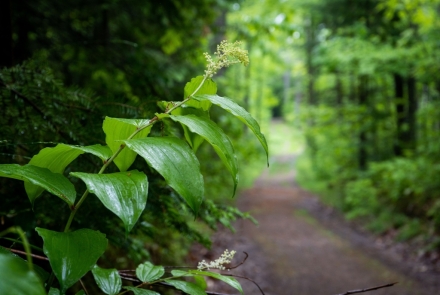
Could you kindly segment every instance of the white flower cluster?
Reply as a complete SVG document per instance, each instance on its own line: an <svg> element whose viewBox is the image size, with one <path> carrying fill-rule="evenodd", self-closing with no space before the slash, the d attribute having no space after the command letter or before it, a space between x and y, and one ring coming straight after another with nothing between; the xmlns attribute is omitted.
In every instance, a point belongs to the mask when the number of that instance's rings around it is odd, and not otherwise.
<svg viewBox="0 0 440 295"><path fill-rule="evenodd" d="M207 61L207 68L205 72L206 77L211 78L219 70L224 67L227 67L233 64L239 63L243 63L246 67L249 63L248 51L240 48L243 42L237 41L234 43L230 43L224 40L217 46L217 50L214 54L215 56L214 60L208 53L203 53Z"/></svg>
<svg viewBox="0 0 440 295"><path fill-rule="evenodd" d="M233 250L229 252L227 248L222 255L217 259L216 260L209 263L205 262L205 260L202 260L198 265L198 270L208 269L216 269L225 270L224 264L230 264L232 260L236 252L236 251Z"/></svg>

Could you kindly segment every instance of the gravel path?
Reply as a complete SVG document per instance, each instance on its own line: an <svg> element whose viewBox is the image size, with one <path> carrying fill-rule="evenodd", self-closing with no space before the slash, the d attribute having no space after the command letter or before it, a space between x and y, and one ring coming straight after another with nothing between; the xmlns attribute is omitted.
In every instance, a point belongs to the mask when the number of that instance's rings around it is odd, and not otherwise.
<svg viewBox="0 0 440 295"><path fill-rule="evenodd" d="M237 205L242 211L250 211L259 223L258 227L248 221L239 221L236 225L237 233L233 234L226 230L222 230L213 237L213 249L208 252L198 248L198 253L205 259L215 259L226 249L233 249L238 252L236 262L246 256L241 252L246 252L250 255L245 264L236 269L231 270L231 274L241 275L255 280L267 295L325 295L342 294L350 290L368 288L398 281L396 286L361 294L390 295L440 295L440 274L426 269L418 263L408 263L392 248L386 248L378 242L377 238L355 230L341 218L325 207L314 196L298 187L294 182L295 172L272 174L267 170L257 181L253 188L242 192ZM241 280L245 294L261 294L258 288L251 282ZM235 290L210 282L209 289L229 294L238 294ZM278 157L273 160L280 162L293 161L293 157Z"/></svg>

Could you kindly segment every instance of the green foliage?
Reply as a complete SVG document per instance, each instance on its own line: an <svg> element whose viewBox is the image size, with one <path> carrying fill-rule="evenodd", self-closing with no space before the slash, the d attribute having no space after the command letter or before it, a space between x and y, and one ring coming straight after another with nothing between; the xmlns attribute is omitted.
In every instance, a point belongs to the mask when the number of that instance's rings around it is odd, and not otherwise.
<svg viewBox="0 0 440 295"><path fill-rule="evenodd" d="M145 174L136 170L131 171L107 174L93 174L77 172L73 172L69 175L79 178L85 182L88 190L96 195L105 207L111 211L121 219L125 226L126 233L132 230L145 208L148 192L148 181Z"/></svg>
<svg viewBox="0 0 440 295"><path fill-rule="evenodd" d="M84 276L87 272L91 270L99 258L104 252L107 246L107 240L102 233L88 229L82 229L72 232L57 232L37 227L36 230L43 239L43 247L44 253L48 258L53 272L57 278L60 284L61 292L64 294L66 290Z"/></svg>
<svg viewBox="0 0 440 295"><path fill-rule="evenodd" d="M96 264L92 270L92 273L96 282L99 287L105 294L114 295L118 294L122 287L122 281L120 275L116 269L105 269L98 267Z"/></svg>
<svg viewBox="0 0 440 295"><path fill-rule="evenodd" d="M164 275L165 272L163 267L161 266L155 266L151 263L150 262L146 262L144 263L139 265L136 269L136 276L143 282L151 282L160 278Z"/></svg>
<svg viewBox="0 0 440 295"><path fill-rule="evenodd" d="M134 151L144 158L150 166L160 173L171 187L183 198L194 212L196 215L198 211L203 199L204 192L203 177L200 172L198 160L192 151L185 142L177 138L171 137L166 137L156 138L152 137L140 139L124 141L128 148Z"/></svg>
<svg viewBox="0 0 440 295"><path fill-rule="evenodd" d="M0 274L2 278L0 286L0 292L3 294L18 294L29 295L33 294L38 295L42 295L46 294L42 283L39 277L34 271L29 269L27 265L21 258L13 256L12 254L3 253L3 249L0 254Z"/></svg>
<svg viewBox="0 0 440 295"><path fill-rule="evenodd" d="M51 288L55 276L59 285L59 294L64 294L91 270L99 287L107 294L117 294L121 288L121 274L114 269L105 270L96 266L98 259L104 257L104 253L108 247L108 241L105 234L89 228L93 225L85 223L88 219L77 218L77 213L86 210L86 214L98 214L102 205L123 221L126 235L134 229L135 225L141 218L144 210L152 200L161 203L165 222L172 222L180 226L187 225L185 218L190 217L189 210L196 216L200 214L202 220L208 220L209 210L216 212L207 223L212 225L219 221L230 226L230 221L237 217L248 217L237 210L227 209L223 211L209 202L203 213L199 213L204 197L204 184L199 162L194 152L185 141L176 136L164 136L150 132L154 124L169 118L187 127L204 138L211 144L233 176L235 193L238 169L232 144L224 132L202 112L200 118L196 115L180 115L176 110L195 100L192 106L208 112L212 103L228 111L249 126L259 140L268 156L267 144L258 124L248 112L229 99L214 95L206 95L217 88L206 72L203 79L194 79L186 86L186 90L191 89L191 93L179 102L170 102L171 106L162 113L158 113L151 119L123 119L106 117L102 128L106 134L106 146L97 145L87 146L58 144L55 148L45 148L31 160L35 165L0 164L1 177L18 179L31 183L39 188L28 187L28 192L31 202L45 190L68 202L70 213L66 221L61 214L58 219L65 222L64 232L53 231L50 226L34 228L43 241L43 251L50 263L52 275L45 283L47 289ZM151 293L139 288L163 282L189 294L204 294L203 288L196 284L179 280L182 275L167 277L162 266L156 266L147 261L138 265L135 276L142 282L135 288L125 287L136 294ZM80 172L75 169L74 162L79 160L78 156L84 153L90 153L100 158L102 166L97 173ZM141 156L154 171L162 177L152 177L153 181L147 180L146 172L137 170L125 171L133 165L139 165L134 161L137 155ZM234 286L242 292L240 285L235 280L207 272L200 272L193 275L214 277ZM162 193L155 185L162 180L169 186L167 196ZM113 232L106 236L112 240L120 227L112 225ZM84 187L84 192L76 203L76 190ZM166 208L160 198L166 198L172 201ZM105 173L107 169L119 168L119 172ZM64 173L74 177L71 183ZM95 194L97 198L88 198L90 193ZM141 225L148 228L145 218ZM57 293L58 289L51 289L50 293ZM167 230L177 225L168 224ZM83 183L75 182L75 178L81 179ZM151 211L152 218L158 212ZM232 54L234 47L228 47ZM72 227L80 228L71 232ZM123 153L126 149L132 153ZM171 207L176 206L180 212ZM27 249L28 256L31 250Z"/></svg>
<svg viewBox="0 0 440 295"><path fill-rule="evenodd" d="M69 206L73 206L76 198L75 190L73 184L68 181L68 179L61 174L52 172L46 168L41 168L37 166L29 165L21 166L17 164L4 164L0 166L0 176L15 179L22 180L26 183L32 184L40 187L65 201ZM29 199L32 204L34 203L35 199L38 195L34 194L28 194Z"/></svg>

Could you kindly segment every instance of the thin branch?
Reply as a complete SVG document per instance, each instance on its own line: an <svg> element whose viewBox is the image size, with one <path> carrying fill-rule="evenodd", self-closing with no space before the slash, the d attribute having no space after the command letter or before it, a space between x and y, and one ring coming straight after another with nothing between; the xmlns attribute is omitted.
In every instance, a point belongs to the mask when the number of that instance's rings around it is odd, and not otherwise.
<svg viewBox="0 0 440 295"><path fill-rule="evenodd" d="M37 259L49 261L47 260L50 260L46 257L34 254L31 254L32 257ZM10 251L14 253L25 255L26 255L28 254L24 251L13 249L7 249Z"/></svg>
<svg viewBox="0 0 440 295"><path fill-rule="evenodd" d="M395 283L390 283L388 284L375 287L363 289L354 290L348 291L344 293L338 294L336 295L346 295L360 293L376 290L383 288L390 287L398 283L399 282L393 282Z"/></svg>
<svg viewBox="0 0 440 295"><path fill-rule="evenodd" d="M232 267L229 267L228 270L234 269L239 267L239 266L243 265L249 256L248 253L243 251L243 252L246 256L240 263Z"/></svg>
<svg viewBox="0 0 440 295"><path fill-rule="evenodd" d="M79 280L82 287L86 295L88 295L88 292L82 280L81 279Z"/></svg>
<svg viewBox="0 0 440 295"><path fill-rule="evenodd" d="M255 281L249 278L242 276L231 274L224 274L222 273L223 276L228 276L240 278L245 279L253 283L257 286L261 293L261 294L265 295L264 291L261 288Z"/></svg>

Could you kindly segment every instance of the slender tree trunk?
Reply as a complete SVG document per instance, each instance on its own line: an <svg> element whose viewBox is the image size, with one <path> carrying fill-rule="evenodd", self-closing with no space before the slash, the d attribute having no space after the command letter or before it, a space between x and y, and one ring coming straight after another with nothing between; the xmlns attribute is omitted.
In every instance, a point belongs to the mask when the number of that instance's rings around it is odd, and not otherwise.
<svg viewBox="0 0 440 295"><path fill-rule="evenodd" d="M410 77L407 79L408 99L407 119L408 125L408 148L414 152L417 146L417 120L416 116L418 108L418 103L416 95L416 81L414 77Z"/></svg>
<svg viewBox="0 0 440 295"><path fill-rule="evenodd" d="M342 106L343 102L343 88L341 79L341 75L337 70L335 73L336 84L335 82L336 105L339 109Z"/></svg>
<svg viewBox="0 0 440 295"><path fill-rule="evenodd" d="M365 125L361 123L361 128L359 134L358 162L359 168L362 172L367 169L367 130L365 129ZM359 106L363 106L367 105L368 97L368 76L362 75L359 79Z"/></svg>
<svg viewBox="0 0 440 295"><path fill-rule="evenodd" d="M313 65L313 50L316 44L315 40L315 36L312 17L306 18L306 42L305 46L306 54L306 64L308 76L308 81L307 86L309 102L310 105L316 105L316 100L314 87L315 77L314 78L315 73L315 69Z"/></svg>
<svg viewBox="0 0 440 295"><path fill-rule="evenodd" d="M405 117L404 83L404 78L399 74L393 74L394 81L395 99L396 123L396 127L397 125L396 132L397 132L396 137L396 142L394 147L394 151L396 156L401 156L403 153L403 146L406 139L404 124L405 124Z"/></svg>

